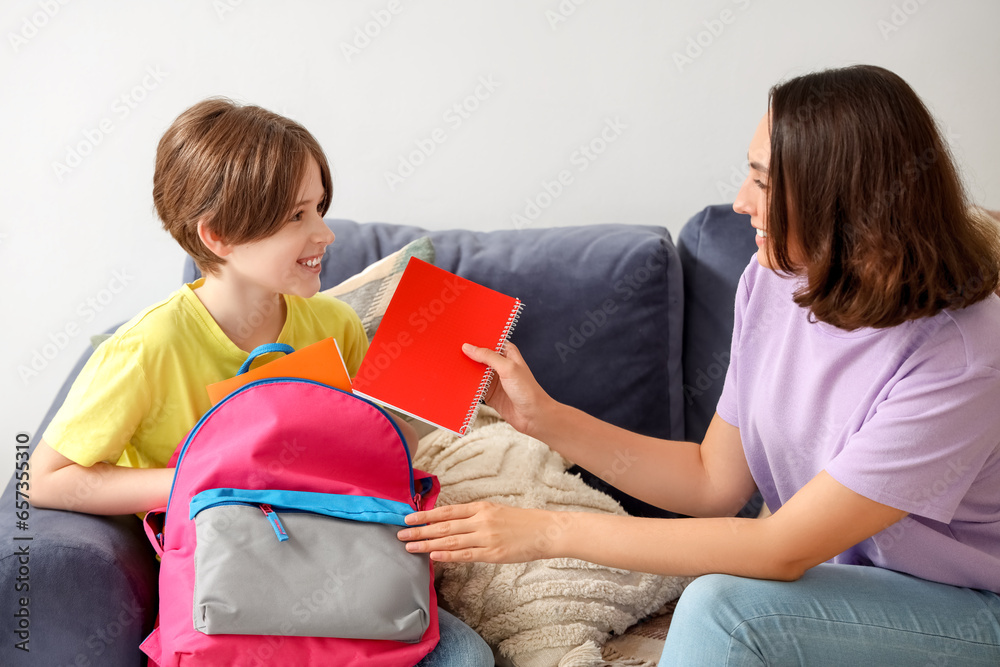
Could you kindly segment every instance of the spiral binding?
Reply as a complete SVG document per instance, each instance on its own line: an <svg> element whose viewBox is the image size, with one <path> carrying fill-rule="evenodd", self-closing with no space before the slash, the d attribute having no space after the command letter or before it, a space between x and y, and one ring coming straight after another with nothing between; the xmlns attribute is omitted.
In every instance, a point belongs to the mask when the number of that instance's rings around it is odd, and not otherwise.
<svg viewBox="0 0 1000 667"><path fill-rule="evenodd" d="M474 400L459 430L460 435L465 435L477 416L483 397L489 390L496 372L488 367L485 372L477 390ZM523 306L522 302L515 298L515 306L508 318L494 351L502 355L507 342L520 317Z"/></svg>

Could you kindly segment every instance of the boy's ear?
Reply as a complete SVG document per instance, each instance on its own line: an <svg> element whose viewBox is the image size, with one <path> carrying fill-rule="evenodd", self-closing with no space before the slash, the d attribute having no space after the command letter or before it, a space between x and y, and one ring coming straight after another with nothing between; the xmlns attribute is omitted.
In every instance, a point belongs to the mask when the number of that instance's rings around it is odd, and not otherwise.
<svg viewBox="0 0 1000 667"><path fill-rule="evenodd" d="M208 217L203 217L198 220L197 227L198 235L202 242L211 252L220 257L224 257L231 254L233 246L225 242L222 237L208 227Z"/></svg>

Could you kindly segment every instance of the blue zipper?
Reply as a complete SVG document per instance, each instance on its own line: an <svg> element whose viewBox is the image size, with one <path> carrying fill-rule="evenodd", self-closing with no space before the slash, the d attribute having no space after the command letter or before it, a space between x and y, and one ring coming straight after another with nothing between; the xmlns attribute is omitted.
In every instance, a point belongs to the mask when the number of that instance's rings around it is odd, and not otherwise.
<svg viewBox="0 0 1000 667"><path fill-rule="evenodd" d="M376 497L283 490L262 490L227 488L215 488L200 492L191 499L189 509L189 519L193 519L205 510L218 507L235 505L259 508L270 523L279 541L287 541L289 536L278 515L279 510L284 513L307 513L345 520L401 526L406 528L405 517L413 511L406 503Z"/></svg>
<svg viewBox="0 0 1000 667"><path fill-rule="evenodd" d="M405 444L405 439L395 422L383 408L371 401L356 395L316 381L301 378L284 377L280 378L266 378L248 383L233 392L206 412L199 420L185 439L177 462L168 500L167 510L168 512L173 498L174 486L185 455L189 446L207 419L219 408L239 394L253 387L264 384L291 381L317 385L331 390L340 392L367 403L382 413L396 432L407 459L410 488L410 497L417 504L422 494L418 495L415 490L412 460L408 449Z"/></svg>

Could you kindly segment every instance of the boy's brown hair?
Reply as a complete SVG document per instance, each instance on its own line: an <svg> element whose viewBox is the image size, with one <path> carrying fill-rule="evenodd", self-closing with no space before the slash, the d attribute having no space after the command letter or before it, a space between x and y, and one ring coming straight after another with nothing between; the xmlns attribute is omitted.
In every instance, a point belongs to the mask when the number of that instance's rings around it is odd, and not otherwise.
<svg viewBox="0 0 1000 667"><path fill-rule="evenodd" d="M203 273L214 273L225 261L205 247L198 235L197 224L204 217L210 229L228 243L240 244L270 237L289 220L310 156L317 161L325 191L320 214L328 210L332 194L332 179L327 159L315 138L301 124L257 106L238 104L226 98L209 98L182 112L162 137L157 148L153 193L154 204L164 227L194 260Z"/></svg>
<svg viewBox="0 0 1000 667"><path fill-rule="evenodd" d="M804 75L775 86L770 92L771 151L768 184L768 241L775 268L788 272L802 272L805 280L794 299L818 320L849 330L865 327L887 327L949 309L965 307L988 297L1000 284L1000 240L988 223L970 211L961 181L932 116L913 90L896 74L878 67L862 65ZM790 254L789 236L796 246Z"/></svg>

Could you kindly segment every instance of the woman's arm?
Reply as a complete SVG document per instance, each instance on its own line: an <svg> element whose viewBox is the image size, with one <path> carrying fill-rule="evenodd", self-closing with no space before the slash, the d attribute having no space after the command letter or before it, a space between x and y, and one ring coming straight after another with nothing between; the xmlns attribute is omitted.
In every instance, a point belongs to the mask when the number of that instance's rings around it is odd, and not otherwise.
<svg viewBox="0 0 1000 667"><path fill-rule="evenodd" d="M174 468L136 469L101 462L87 468L58 453L42 439L31 456L32 490L30 500L33 506L54 509L63 509L102 515L115 515L140 513L166 505L173 478Z"/></svg>
<svg viewBox="0 0 1000 667"><path fill-rule="evenodd" d="M662 440L633 433L602 421L574 408L555 402L536 382L516 347L508 342L505 357L489 349L464 346L469 357L493 367L500 378L500 383L493 383L487 402L517 429L544 442L551 448L620 490L656 506L691 516L732 516L745 504L756 488L745 459L738 429L715 415L702 444Z"/></svg>
<svg viewBox="0 0 1000 667"><path fill-rule="evenodd" d="M488 503L448 506L409 515L407 523L429 525L399 531L410 552L429 552L432 559L445 562L522 562L544 558L571 557L617 568L679 576L694 576L709 573L724 573L763 579L796 580L808 569L825 561L902 519L906 512L869 500L835 481L830 475L822 471L774 514L764 519L722 518L657 519L512 508Z"/></svg>

